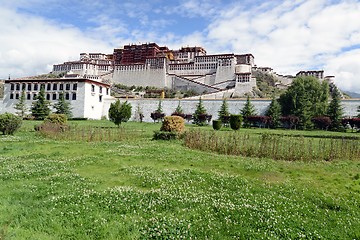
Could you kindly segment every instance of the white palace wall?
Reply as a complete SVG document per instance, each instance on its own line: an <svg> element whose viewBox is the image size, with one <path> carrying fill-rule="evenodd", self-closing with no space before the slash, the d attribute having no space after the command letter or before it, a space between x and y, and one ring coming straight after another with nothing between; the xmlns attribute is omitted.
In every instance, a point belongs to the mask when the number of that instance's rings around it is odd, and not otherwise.
<svg viewBox="0 0 360 240"><path fill-rule="evenodd" d="M134 85L137 86L142 86L144 87L149 86L160 87L158 88L170 87L166 77L166 68L149 68L145 65L127 65L123 66L116 66L113 75L113 79L112 79L114 83L119 83L130 86Z"/></svg>

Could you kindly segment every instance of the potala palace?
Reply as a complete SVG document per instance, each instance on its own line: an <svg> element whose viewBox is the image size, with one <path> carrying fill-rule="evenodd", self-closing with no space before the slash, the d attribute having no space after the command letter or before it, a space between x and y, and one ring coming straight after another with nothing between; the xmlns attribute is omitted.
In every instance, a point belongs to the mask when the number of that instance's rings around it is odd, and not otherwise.
<svg viewBox="0 0 360 240"><path fill-rule="evenodd" d="M110 95L110 88L112 84L121 84L129 86L151 86L164 89L164 88L182 91L191 90L199 94L205 94L209 98L231 98L242 97L246 94L251 94L257 88L256 79L254 73L262 72L271 75L277 79L276 83L278 88L285 88L292 83L294 76L283 76L276 74L270 67L256 67L253 54L223 54L207 55L205 49L201 47L183 47L178 50L171 50L166 47L161 47L154 43L132 44L114 50L112 54L96 53L81 53L79 60L55 64L52 71L52 76L60 76L51 78L31 77L5 80L3 106L1 112L15 112L14 107L23 91L25 91L26 101L30 107L41 87L45 88L47 100L52 103L57 102L60 94L64 94L65 98L72 104L74 117L83 117L97 119L107 115L107 109L110 102L114 100ZM308 75L332 82L332 76L326 78L323 71L300 71L297 75Z"/></svg>

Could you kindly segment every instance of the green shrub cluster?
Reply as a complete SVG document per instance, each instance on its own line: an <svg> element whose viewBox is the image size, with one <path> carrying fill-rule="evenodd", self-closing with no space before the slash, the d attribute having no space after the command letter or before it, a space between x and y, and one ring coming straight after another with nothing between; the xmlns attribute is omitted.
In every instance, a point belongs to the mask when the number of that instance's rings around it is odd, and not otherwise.
<svg viewBox="0 0 360 240"><path fill-rule="evenodd" d="M47 116L44 120L45 123L51 123L58 124L62 125L67 124L67 116L64 114L51 114Z"/></svg>
<svg viewBox="0 0 360 240"><path fill-rule="evenodd" d="M0 131L5 135L11 135L13 134L21 127L22 123L22 118L10 113L3 113L5 114L0 114Z"/></svg>
<svg viewBox="0 0 360 240"><path fill-rule="evenodd" d="M157 131L154 131L153 140L173 140L178 138L179 136L180 135L176 132Z"/></svg>

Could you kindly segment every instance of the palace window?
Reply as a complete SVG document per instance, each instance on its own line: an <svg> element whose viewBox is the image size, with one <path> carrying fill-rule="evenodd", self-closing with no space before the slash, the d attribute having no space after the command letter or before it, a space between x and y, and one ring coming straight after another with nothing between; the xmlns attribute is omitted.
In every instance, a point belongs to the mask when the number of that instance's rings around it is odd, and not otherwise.
<svg viewBox="0 0 360 240"><path fill-rule="evenodd" d="M15 99L19 99L19 94L17 93L16 92Z"/></svg>
<svg viewBox="0 0 360 240"><path fill-rule="evenodd" d="M22 90L25 90L26 88L26 84L22 84Z"/></svg>
<svg viewBox="0 0 360 240"><path fill-rule="evenodd" d="M50 94L47 94L46 97L47 100L50 100Z"/></svg>
<svg viewBox="0 0 360 240"><path fill-rule="evenodd" d="M45 84L41 84L40 89L40 90L43 89L45 90Z"/></svg>
<svg viewBox="0 0 360 240"><path fill-rule="evenodd" d="M95 86L93 85L91 85L91 92L95 92Z"/></svg>
<svg viewBox="0 0 360 240"><path fill-rule="evenodd" d="M72 100L76 100L76 93L72 93Z"/></svg>
<svg viewBox="0 0 360 240"><path fill-rule="evenodd" d="M57 94L55 93L53 93L52 98L52 100L56 100Z"/></svg>
<svg viewBox="0 0 360 240"><path fill-rule="evenodd" d="M109 95L109 88L106 88L106 95Z"/></svg>
<svg viewBox="0 0 360 240"><path fill-rule="evenodd" d="M69 93L66 93L65 95L65 99L68 100L70 99Z"/></svg>
<svg viewBox="0 0 360 240"><path fill-rule="evenodd" d="M49 82L47 85L47 90L50 91L51 89L51 84Z"/></svg>
<svg viewBox="0 0 360 240"><path fill-rule="evenodd" d="M70 84L66 84L66 90L70 90Z"/></svg>
<svg viewBox="0 0 360 240"><path fill-rule="evenodd" d="M32 85L31 83L27 85L27 90L30 91L31 91Z"/></svg>
<svg viewBox="0 0 360 240"><path fill-rule="evenodd" d="M38 89L38 84L34 84L34 91L37 91Z"/></svg>
<svg viewBox="0 0 360 240"><path fill-rule="evenodd" d="M10 95L10 99L13 99L14 98L14 94L12 92Z"/></svg>
<svg viewBox="0 0 360 240"><path fill-rule="evenodd" d="M100 95L99 98L99 102L102 102L102 95Z"/></svg>
<svg viewBox="0 0 360 240"><path fill-rule="evenodd" d="M53 85L53 90L57 90L57 84L55 82Z"/></svg>
<svg viewBox="0 0 360 240"><path fill-rule="evenodd" d="M37 96L37 94L33 94L33 100L36 100Z"/></svg>
<svg viewBox="0 0 360 240"><path fill-rule="evenodd" d="M59 85L59 90L64 90L64 87L62 83Z"/></svg>
<svg viewBox="0 0 360 240"><path fill-rule="evenodd" d="M100 85L99 89L99 93L102 94L102 87Z"/></svg>
<svg viewBox="0 0 360 240"><path fill-rule="evenodd" d="M13 91L15 87L14 84L10 84L10 89Z"/></svg>
<svg viewBox="0 0 360 240"><path fill-rule="evenodd" d="M76 91L77 89L77 83L74 83L73 86L73 90Z"/></svg>
<svg viewBox="0 0 360 240"><path fill-rule="evenodd" d="M31 94L29 92L27 95L27 100L30 100L31 98Z"/></svg>
<svg viewBox="0 0 360 240"><path fill-rule="evenodd" d="M16 90L19 91L20 89L20 84L16 84Z"/></svg>

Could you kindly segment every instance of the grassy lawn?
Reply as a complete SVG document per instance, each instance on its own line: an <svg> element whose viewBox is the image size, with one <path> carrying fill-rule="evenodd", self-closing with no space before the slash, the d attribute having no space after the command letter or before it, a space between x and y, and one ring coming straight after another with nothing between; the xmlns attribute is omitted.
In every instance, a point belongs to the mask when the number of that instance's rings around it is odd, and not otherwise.
<svg viewBox="0 0 360 240"><path fill-rule="evenodd" d="M124 141L114 142L98 141L94 142L53 140L40 137L32 130L36 122L27 121L15 136L0 136L0 239L191 239L360 239L360 159L336 161L285 161L225 155L190 149L184 146L183 141L151 141L153 130L160 130L160 124L128 122L121 127L134 136ZM265 131L270 133L315 136L360 136L354 133L338 133L315 131L296 131L257 129L239 130L254 135ZM115 128L114 124L107 121L73 121L70 125L104 128ZM202 128L211 131L211 127Z"/></svg>

